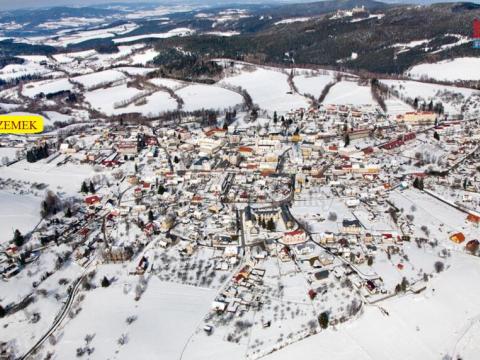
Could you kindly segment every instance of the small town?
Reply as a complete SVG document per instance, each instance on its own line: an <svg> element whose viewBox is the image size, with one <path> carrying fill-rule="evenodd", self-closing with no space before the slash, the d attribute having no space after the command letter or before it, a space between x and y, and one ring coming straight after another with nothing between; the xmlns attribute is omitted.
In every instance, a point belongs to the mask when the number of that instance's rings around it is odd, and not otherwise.
<svg viewBox="0 0 480 360"><path fill-rule="evenodd" d="M197 336L220 336L233 343L248 342L248 356L255 357L359 316L364 307L375 306L381 309L383 300L409 293L419 293L427 289L429 280L449 266L449 255L455 251L478 257L480 213L476 211L480 203L478 170L480 127L478 119L446 119L427 111L410 112L388 118L378 106L322 106L289 111L286 115L254 119L251 113L228 124L226 116L205 127L203 118L188 117L168 126L142 124L83 127L64 137L43 135L27 141L4 140L3 146L15 147L32 166L40 163L59 169L91 168L95 175L82 181L75 198L62 198L49 190L41 206L45 216L27 237L16 230L13 241L4 251L1 260L1 276L11 285L14 278L28 285L2 303L3 311L15 313L29 305L52 276L63 278L74 267L82 274L75 283L67 283L55 296L68 302L67 316L74 317L81 308L79 301L68 303L80 288L90 291L119 281L134 287L135 300L139 301L153 277L163 281L213 289L216 293L203 320L202 331ZM18 192L35 192L42 190L42 184L2 178L2 188ZM291 333L284 333L283 322L290 323Z"/></svg>
<svg viewBox="0 0 480 360"><path fill-rule="evenodd" d="M23 0L18 4L0 0L0 323L0 360L145 360L319 360L477 360L479 355L480 313L480 73L480 5L476 3L450 3L355 0L214 2L201 0L127 2L100 0Z"/></svg>

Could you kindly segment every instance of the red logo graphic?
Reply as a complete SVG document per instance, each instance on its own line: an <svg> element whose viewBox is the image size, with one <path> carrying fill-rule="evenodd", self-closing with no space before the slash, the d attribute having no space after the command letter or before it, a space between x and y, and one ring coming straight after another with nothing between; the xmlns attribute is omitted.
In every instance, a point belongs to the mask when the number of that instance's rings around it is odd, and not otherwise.
<svg viewBox="0 0 480 360"><path fill-rule="evenodd" d="M480 21L479 19L475 19L473 25L473 38L476 39L480 39Z"/></svg>

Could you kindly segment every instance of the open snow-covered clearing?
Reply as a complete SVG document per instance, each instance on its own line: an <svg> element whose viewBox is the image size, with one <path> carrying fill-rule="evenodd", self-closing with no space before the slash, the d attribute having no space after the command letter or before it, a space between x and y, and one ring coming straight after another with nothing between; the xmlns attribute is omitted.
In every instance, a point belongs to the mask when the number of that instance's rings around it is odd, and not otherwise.
<svg viewBox="0 0 480 360"><path fill-rule="evenodd" d="M79 120L85 120L74 116L62 114L58 112L54 111L46 111L42 113L44 115L44 119L46 119L49 123L49 125L53 125L55 122L68 123L74 122L77 118L77 122Z"/></svg>
<svg viewBox="0 0 480 360"><path fill-rule="evenodd" d="M40 220L40 205L42 198L31 195L27 195L13 194L3 190L0 190L0 202L2 205L0 208L0 226L2 230L0 233L0 244L10 241L13 237L14 230L17 229L23 233L30 232ZM2 167L2 177L4 170Z"/></svg>
<svg viewBox="0 0 480 360"><path fill-rule="evenodd" d="M51 70L37 63L27 61L23 64L11 64L7 65L0 70L0 80L7 81L7 82L15 79L27 76L40 75L44 75L51 72Z"/></svg>
<svg viewBox="0 0 480 360"><path fill-rule="evenodd" d="M350 81L340 81L331 88L324 101L325 104L341 104L364 105L376 105L376 103L372 96L370 86L364 86L360 85L356 82Z"/></svg>
<svg viewBox="0 0 480 360"><path fill-rule="evenodd" d="M141 65L145 65L149 62L153 61L154 59L158 54L156 50L151 48L148 49L143 52L133 54L130 59L132 64L137 65L135 64Z"/></svg>
<svg viewBox="0 0 480 360"><path fill-rule="evenodd" d="M180 88L181 87L185 86L185 83L181 82L182 81L166 78L153 78L148 81L157 86L164 87L174 90L176 90Z"/></svg>
<svg viewBox="0 0 480 360"><path fill-rule="evenodd" d="M270 112L276 111L280 113L285 113L293 109L303 108L307 108L309 104L308 100L303 96L293 93L289 86L287 74L277 70L261 68L256 67L252 69L244 69L232 76L224 78L221 83L236 87L240 87L246 90L252 98L253 102L261 108Z"/></svg>
<svg viewBox="0 0 480 360"><path fill-rule="evenodd" d="M82 181L86 178L95 174L92 168L86 165L78 165L68 164L61 166L55 166L59 161L45 162L49 159L44 159L34 163L29 163L25 160L20 161L8 167L3 167L0 176L3 178L9 178L20 181L26 181L47 184L52 191L57 192L64 192L70 195L77 195Z"/></svg>
<svg viewBox="0 0 480 360"><path fill-rule="evenodd" d="M58 37L48 38L41 41L41 42L48 45L57 46L61 46L65 47L69 45L81 43L90 40L96 39L111 38L117 35L120 35L131 31L138 27L138 25L131 23L121 25L109 28L92 30L82 31L72 34L62 36ZM35 41L39 43L40 41Z"/></svg>
<svg viewBox="0 0 480 360"><path fill-rule="evenodd" d="M70 63L75 60L81 59L81 60L94 56L98 54L95 50L86 50L84 51L68 53L61 53L52 55L53 58L59 63Z"/></svg>
<svg viewBox="0 0 480 360"><path fill-rule="evenodd" d="M198 84L186 86L175 93L184 100L184 110L188 111L192 111L204 109L226 109L230 107L233 107L243 102L243 97L235 92L220 87Z"/></svg>
<svg viewBox="0 0 480 360"><path fill-rule="evenodd" d="M133 87L129 87L125 84L122 85L99 89L85 93L85 100L95 109L107 115L116 115L130 112L125 109L127 108L120 105L124 103L128 102L138 96L141 96L143 92Z"/></svg>
<svg viewBox="0 0 480 360"><path fill-rule="evenodd" d="M140 113L144 116L149 117L154 117L168 111L172 111L177 109L177 103L175 99L171 97L169 93L163 91L159 91L142 99L141 103L137 105L138 104L133 103L123 109L124 112L133 113Z"/></svg>
<svg viewBox="0 0 480 360"><path fill-rule="evenodd" d="M129 75L136 76L140 75L143 76L155 70L156 69L151 68L139 67L130 66L126 66L124 67L119 67L115 69L118 71L120 71L125 73Z"/></svg>
<svg viewBox="0 0 480 360"><path fill-rule="evenodd" d="M295 18L290 18L281 20L274 23L274 25L290 24L293 23L300 22L304 22L308 21L312 19L311 17L299 17Z"/></svg>
<svg viewBox="0 0 480 360"><path fill-rule="evenodd" d="M0 147L0 160L3 160L3 158L7 158L10 160L12 160L16 158L16 154L21 151L21 148L11 147Z"/></svg>
<svg viewBox="0 0 480 360"><path fill-rule="evenodd" d="M71 358L75 356L76 349L85 345L84 337L88 334L95 334L90 345L96 349L89 359L105 359L109 358L124 359L147 359L152 358L164 360L179 359L183 349L191 335L195 332L204 315L208 311L215 294L214 290L161 281L152 276L149 280L147 288L138 303L134 301L135 293L134 286L120 282L112 285L108 288L99 288L85 293L85 298L81 305L82 311L62 328L58 343L55 347L55 354L61 358ZM118 344L118 340L123 334L127 334L127 341L123 346ZM130 325L125 322L129 316L137 316L137 320ZM129 279L130 284L137 279Z"/></svg>
<svg viewBox="0 0 480 360"><path fill-rule="evenodd" d="M296 86L299 93L304 94L309 94L314 96L318 98L327 84L331 83L334 79L334 73L329 71L314 71L307 73L303 73L297 76L295 76L293 80Z"/></svg>
<svg viewBox="0 0 480 360"><path fill-rule="evenodd" d="M73 81L80 84L86 88L87 90L98 86L110 84L116 81L122 80L127 77L120 71L114 70L106 70L100 72L84 75L72 78L72 82Z"/></svg>
<svg viewBox="0 0 480 360"><path fill-rule="evenodd" d="M49 80L29 83L24 86L22 91L23 95L28 97L33 98L42 93L46 95L56 93L62 91L73 90L73 86L67 78L61 78L63 79Z"/></svg>
<svg viewBox="0 0 480 360"><path fill-rule="evenodd" d="M237 31L212 31L203 33L205 35L216 36L225 37L229 37L233 36L238 35L241 33Z"/></svg>
<svg viewBox="0 0 480 360"><path fill-rule="evenodd" d="M446 60L434 63L416 65L407 71L407 75L408 75L416 79L427 78L442 81L451 81L453 82L461 80L467 80L471 81L480 80L480 58L476 57L465 57L461 58L456 58L452 60Z"/></svg>
<svg viewBox="0 0 480 360"><path fill-rule="evenodd" d="M145 39L166 38L177 36L188 36L194 34L196 31L188 28L176 28L164 33L156 33L140 35L128 37L120 38L113 39L113 42L118 44L120 43L124 43L136 41Z"/></svg>
<svg viewBox="0 0 480 360"><path fill-rule="evenodd" d="M0 102L0 111L4 112L8 112L9 111L18 109L21 106L18 104L6 103Z"/></svg>

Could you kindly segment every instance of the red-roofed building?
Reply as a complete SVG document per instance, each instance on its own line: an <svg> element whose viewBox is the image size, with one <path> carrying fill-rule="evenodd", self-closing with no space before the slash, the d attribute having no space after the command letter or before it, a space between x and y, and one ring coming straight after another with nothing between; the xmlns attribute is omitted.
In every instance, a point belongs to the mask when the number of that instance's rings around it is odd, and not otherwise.
<svg viewBox="0 0 480 360"><path fill-rule="evenodd" d="M219 128L214 128L205 132L205 134L207 137L216 136L224 137L227 131L227 130Z"/></svg>
<svg viewBox="0 0 480 360"><path fill-rule="evenodd" d="M468 221L472 222L476 224L480 224L480 216L478 216L474 214L469 214L467 217L467 221Z"/></svg>
<svg viewBox="0 0 480 360"><path fill-rule="evenodd" d="M289 245L293 245L303 243L306 241L306 234L302 229L298 229L290 232L285 232L283 238L283 243Z"/></svg>
<svg viewBox="0 0 480 360"><path fill-rule="evenodd" d="M90 195L92 196L87 196L84 200L87 205L93 205L99 203L101 199L98 195Z"/></svg>

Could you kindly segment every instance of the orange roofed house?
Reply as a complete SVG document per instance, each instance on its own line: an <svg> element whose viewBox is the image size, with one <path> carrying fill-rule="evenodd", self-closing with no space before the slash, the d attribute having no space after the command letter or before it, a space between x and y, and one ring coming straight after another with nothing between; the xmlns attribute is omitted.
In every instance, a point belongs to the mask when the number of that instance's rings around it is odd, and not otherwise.
<svg viewBox="0 0 480 360"><path fill-rule="evenodd" d="M455 233L450 236L450 240L458 244L459 244L465 241L465 237L463 233L459 232L457 233Z"/></svg>

